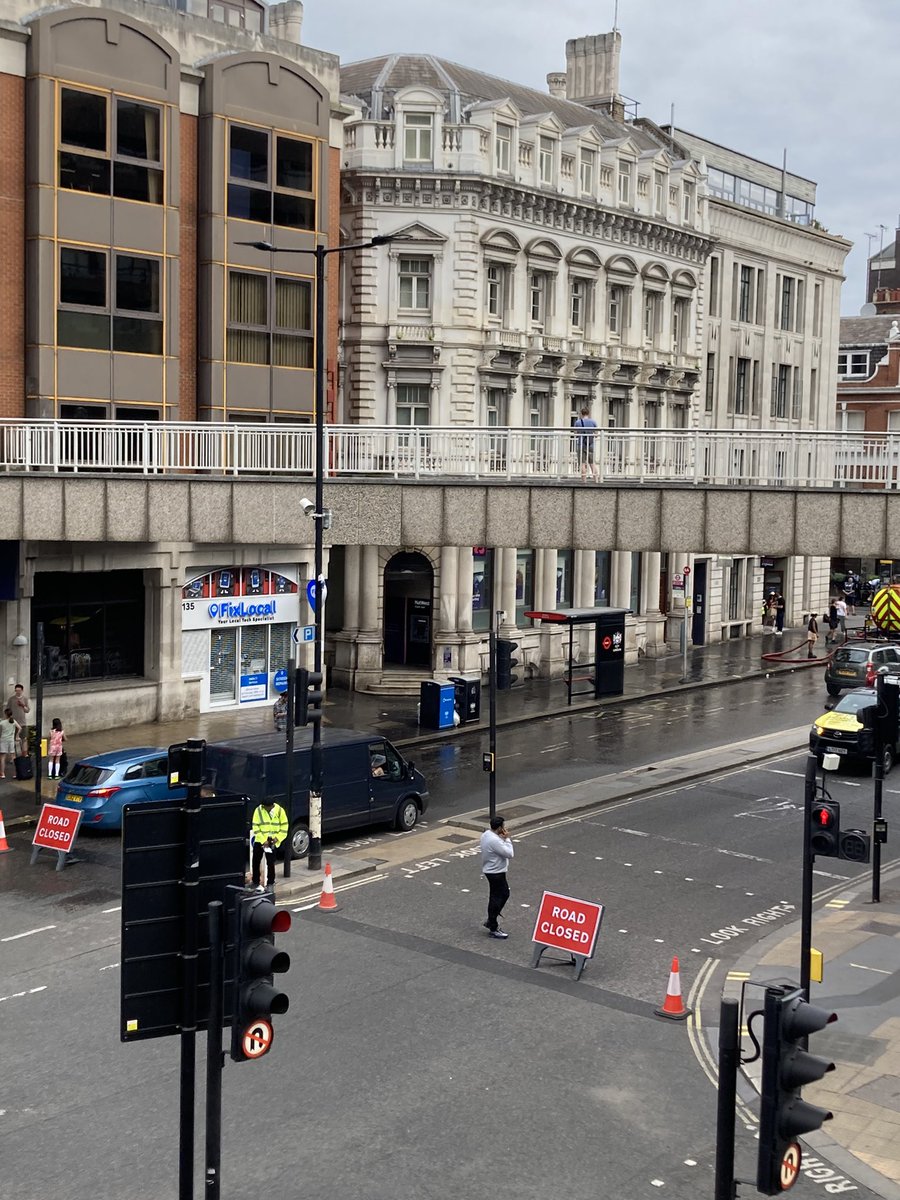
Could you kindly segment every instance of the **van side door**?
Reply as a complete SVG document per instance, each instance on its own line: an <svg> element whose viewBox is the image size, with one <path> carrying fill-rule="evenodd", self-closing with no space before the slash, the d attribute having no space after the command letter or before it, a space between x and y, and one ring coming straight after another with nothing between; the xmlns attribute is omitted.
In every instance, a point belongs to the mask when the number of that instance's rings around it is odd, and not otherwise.
<svg viewBox="0 0 900 1200"><path fill-rule="evenodd" d="M405 778L405 763L393 746L382 739L373 739L369 744L371 807L373 821L388 821L393 819L395 810L403 790Z"/></svg>
<svg viewBox="0 0 900 1200"><path fill-rule="evenodd" d="M331 746L326 743L324 753L323 828L326 832L369 824L371 808L368 777L369 767L366 743L362 740L356 743L341 743Z"/></svg>

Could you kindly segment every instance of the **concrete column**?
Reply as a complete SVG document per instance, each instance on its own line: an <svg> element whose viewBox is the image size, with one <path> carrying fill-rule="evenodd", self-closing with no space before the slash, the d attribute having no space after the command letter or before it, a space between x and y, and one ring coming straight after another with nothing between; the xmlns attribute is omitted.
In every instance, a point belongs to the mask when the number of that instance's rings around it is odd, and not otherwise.
<svg viewBox="0 0 900 1200"><path fill-rule="evenodd" d="M540 607L547 611L553 611L556 607L558 552L554 549L546 549L542 552L544 556L542 569L543 579L543 597Z"/></svg>
<svg viewBox="0 0 900 1200"><path fill-rule="evenodd" d="M630 604L631 576L631 552L623 551L616 551L612 553L610 589L612 607L628 608Z"/></svg>
<svg viewBox="0 0 900 1200"><path fill-rule="evenodd" d="M517 552L516 548L503 548L497 550L497 555L502 561L500 602L495 606L504 611L506 615L501 630L508 636L516 630L516 560Z"/></svg>
<svg viewBox="0 0 900 1200"><path fill-rule="evenodd" d="M453 634L457 632L459 606L458 599L459 548L451 546L444 546L441 552L440 590L439 603L440 609L439 626L441 634Z"/></svg>
<svg viewBox="0 0 900 1200"><path fill-rule="evenodd" d="M357 546L346 546L345 551L345 574L344 615L345 627L347 631L358 630L360 615L360 579L361 549Z"/></svg>
<svg viewBox="0 0 900 1200"><path fill-rule="evenodd" d="M457 593L458 597L457 606L457 623L459 632L464 635L472 633L472 595L473 573L473 555L471 546L458 548Z"/></svg>
<svg viewBox="0 0 900 1200"><path fill-rule="evenodd" d="M379 580L378 575L378 552L377 547L367 545L362 548L362 566L359 583L360 599L360 629L368 632L378 629L377 609L378 591Z"/></svg>
<svg viewBox="0 0 900 1200"><path fill-rule="evenodd" d="M661 563L661 554L657 552L648 552L643 555L642 574L642 611L646 614L659 614L659 587Z"/></svg>

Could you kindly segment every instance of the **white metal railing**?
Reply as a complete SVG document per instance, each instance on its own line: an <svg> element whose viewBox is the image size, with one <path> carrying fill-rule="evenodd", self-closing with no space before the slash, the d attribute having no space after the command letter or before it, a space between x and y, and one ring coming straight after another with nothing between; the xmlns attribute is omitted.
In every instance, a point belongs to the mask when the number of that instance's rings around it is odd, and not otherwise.
<svg viewBox="0 0 900 1200"><path fill-rule="evenodd" d="M889 489L900 488L900 434L885 434L613 428L596 430L593 455L603 483L662 482L732 486L795 487L857 487ZM0 419L0 471L38 472L243 475L312 475L315 465L315 431L313 426L277 424L22 420ZM577 454L579 431L568 428L384 426L362 425L327 425L325 463L328 476L438 477L483 479L574 480L581 474Z"/></svg>

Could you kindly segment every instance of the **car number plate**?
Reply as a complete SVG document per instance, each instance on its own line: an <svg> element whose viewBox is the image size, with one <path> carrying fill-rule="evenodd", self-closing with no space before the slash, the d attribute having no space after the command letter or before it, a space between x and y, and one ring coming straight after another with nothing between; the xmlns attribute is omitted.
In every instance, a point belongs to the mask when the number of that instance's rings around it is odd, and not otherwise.
<svg viewBox="0 0 900 1200"><path fill-rule="evenodd" d="M838 670L835 672L838 676L855 678L856 672L849 670Z"/></svg>
<svg viewBox="0 0 900 1200"><path fill-rule="evenodd" d="M839 746L829 745L827 748L826 753L835 753L839 755L846 755L848 752L848 747L844 746Z"/></svg>
<svg viewBox="0 0 900 1200"><path fill-rule="evenodd" d="M66 799L71 802L78 803L82 803L83 797L77 794L70 793L66 795Z"/></svg>

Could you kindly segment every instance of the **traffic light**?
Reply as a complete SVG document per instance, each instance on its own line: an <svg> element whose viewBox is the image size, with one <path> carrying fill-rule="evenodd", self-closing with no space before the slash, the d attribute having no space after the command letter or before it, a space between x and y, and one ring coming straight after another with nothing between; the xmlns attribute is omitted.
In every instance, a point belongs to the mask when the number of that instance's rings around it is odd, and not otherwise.
<svg viewBox="0 0 900 1200"><path fill-rule="evenodd" d="M807 1052L803 1045L808 1036L823 1029L838 1018L835 1014L806 1003L800 988L773 985L766 988L765 996L759 1143L757 1167L757 1190L768 1196L779 1194L793 1183L800 1163L799 1148L792 1150L797 1137L820 1128L833 1113L801 1099L800 1091L803 1086L821 1079L834 1068L834 1063Z"/></svg>
<svg viewBox="0 0 900 1200"><path fill-rule="evenodd" d="M880 706L878 702L868 705L859 712L858 718L862 726L857 738L857 747L860 754L871 759L878 759L882 744L883 724L879 716Z"/></svg>
<svg viewBox="0 0 900 1200"><path fill-rule="evenodd" d="M811 854L828 857L838 857L840 845L840 804L834 801L817 801L812 805L808 847Z"/></svg>
<svg viewBox="0 0 900 1200"><path fill-rule="evenodd" d="M323 680L322 672L298 669L296 679L295 726L300 727L322 721L322 708L323 694L321 687Z"/></svg>
<svg viewBox="0 0 900 1200"><path fill-rule="evenodd" d="M240 893L235 910L234 1002L230 1057L238 1062L260 1057L270 1048L273 1034L271 1020L273 1014L281 1015L288 1011L289 997L274 986L274 976L289 971L290 957L285 951L276 949L273 935L289 931L291 924L291 915L286 909L277 909L270 897L253 893Z"/></svg>
<svg viewBox="0 0 900 1200"><path fill-rule="evenodd" d="M498 638L496 644L496 658L497 662L496 683L498 690L507 690L518 681L518 676L512 673L512 668L519 665L519 659L513 656L513 651L518 648L518 643L510 640Z"/></svg>

